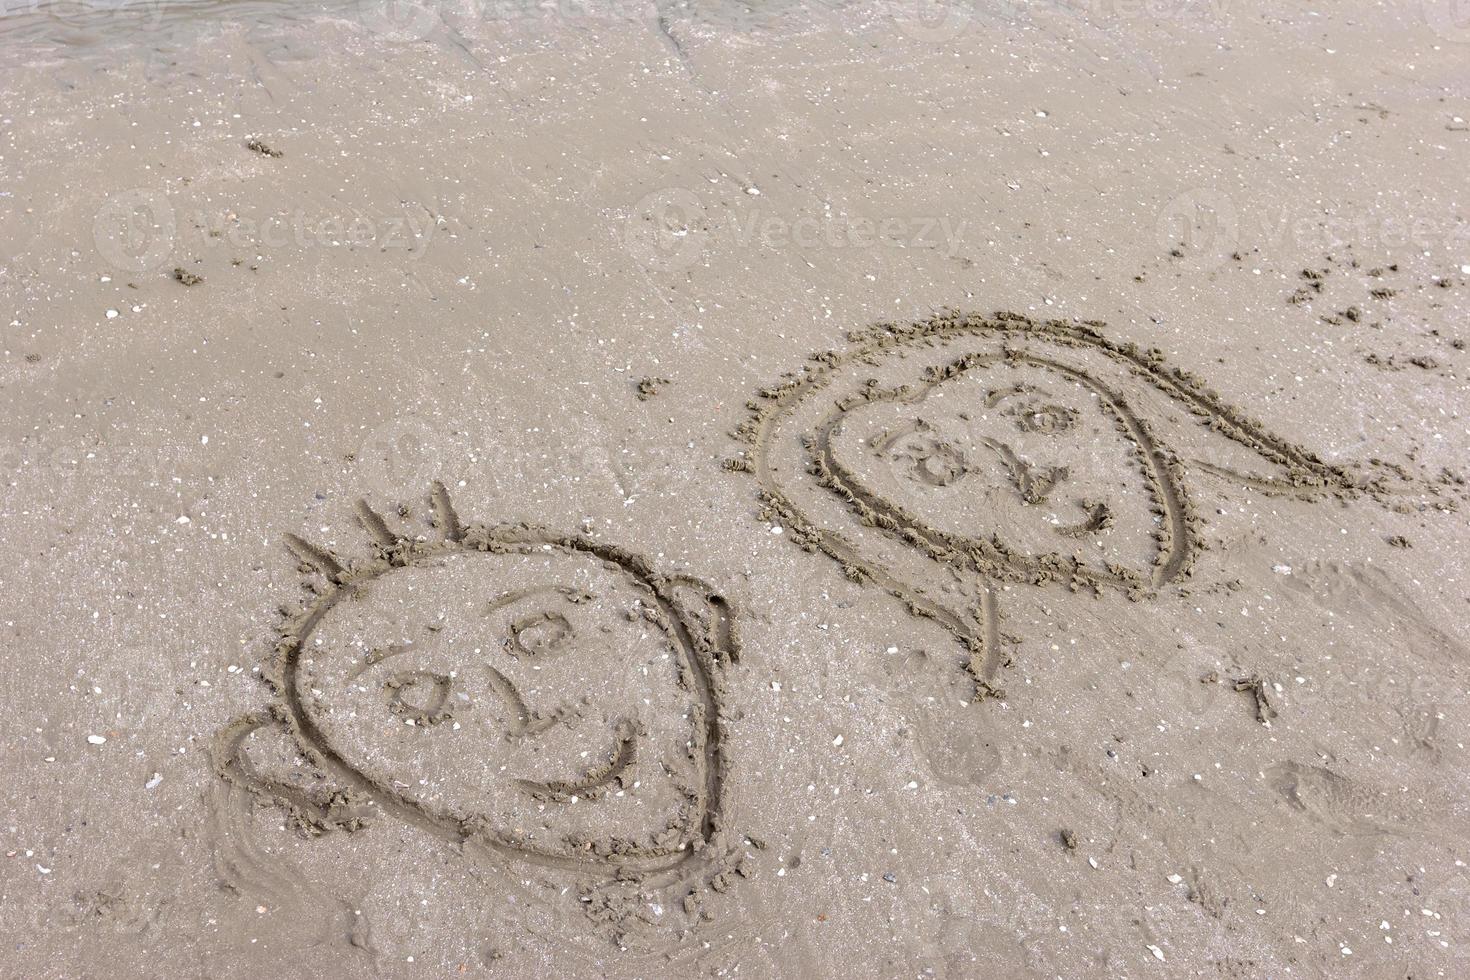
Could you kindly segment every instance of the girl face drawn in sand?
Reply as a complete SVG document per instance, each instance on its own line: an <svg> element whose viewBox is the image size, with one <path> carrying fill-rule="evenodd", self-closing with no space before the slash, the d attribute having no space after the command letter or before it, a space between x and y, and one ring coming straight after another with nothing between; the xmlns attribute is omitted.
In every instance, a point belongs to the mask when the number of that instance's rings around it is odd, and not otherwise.
<svg viewBox="0 0 1470 980"><path fill-rule="evenodd" d="M719 806L718 671L731 646L717 597L699 619L677 600L678 583L655 576L634 556L579 538L520 528L461 528L441 487L435 488L446 540L422 545L391 534L382 519L361 504L363 522L379 541L381 560L350 569L319 549L293 538L293 550L334 584L289 627L280 648L278 715L302 753L323 771L323 785L312 789L264 778L252 764L246 742L265 719L245 718L221 737L223 774L292 805L307 823L348 824L351 797L452 839L470 841L537 863L568 867L615 866L631 872L674 867L698 849L714 830Z"/></svg>
<svg viewBox="0 0 1470 980"><path fill-rule="evenodd" d="M1142 581L1148 573L1155 547L1153 514L1160 487L1171 487L1172 475L1141 453L1114 409L1117 398L1088 383L1033 363L996 359L974 365L955 376L866 401L835 418L822 442L831 474L904 528L930 530L971 549L1002 541L1018 574L1049 557L1060 561L1072 556L1122 586ZM1128 576L1108 571L1109 562Z"/></svg>
<svg viewBox="0 0 1470 980"><path fill-rule="evenodd" d="M840 561L851 578L876 583L949 630L968 652L966 666L979 696L999 693L994 682L1007 657L1002 648L995 582L1061 583L1074 588L1120 591L1138 599L1186 575L1201 546L1188 478L1200 472L1217 474L1264 492L1306 496L1357 491L1353 477L1272 433L1225 404L1189 375L1167 367L1158 354L1107 341L1091 325L950 314L907 327L884 325L854 335L850 350L816 356L804 371L767 390L739 434L751 447L732 467L756 474L769 521L790 527L794 541Z"/></svg>

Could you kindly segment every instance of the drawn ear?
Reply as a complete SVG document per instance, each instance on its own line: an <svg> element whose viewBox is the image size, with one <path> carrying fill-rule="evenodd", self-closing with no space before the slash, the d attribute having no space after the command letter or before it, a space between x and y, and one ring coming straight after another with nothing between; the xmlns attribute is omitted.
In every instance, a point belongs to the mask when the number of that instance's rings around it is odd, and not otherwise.
<svg viewBox="0 0 1470 980"><path fill-rule="evenodd" d="M307 835L318 835L334 829L356 830L368 825L369 807L356 799L347 791L333 785L330 779L301 752L285 722L273 713L263 711L243 715L224 727L216 737L212 749L215 770L227 781L244 789L263 803L274 803L285 808L297 828Z"/></svg>
<svg viewBox="0 0 1470 980"><path fill-rule="evenodd" d="M691 628L699 632L717 664L738 663L741 650L738 629L733 607L730 600L707 583L692 576L678 574L667 579L676 606Z"/></svg>

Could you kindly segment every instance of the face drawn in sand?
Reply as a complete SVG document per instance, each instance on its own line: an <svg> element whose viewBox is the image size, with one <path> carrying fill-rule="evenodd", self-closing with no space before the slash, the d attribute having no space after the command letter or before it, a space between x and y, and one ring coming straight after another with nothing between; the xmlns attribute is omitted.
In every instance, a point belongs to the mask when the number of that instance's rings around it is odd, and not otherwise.
<svg viewBox="0 0 1470 980"><path fill-rule="evenodd" d="M522 526L462 525L442 484L431 491L439 537L432 541L404 538L363 502L358 515L377 546L374 559L351 564L296 537L287 542L317 583L313 600L284 626L271 679L278 703L229 725L215 745L221 775L288 807L302 826L315 830L354 829L376 814L396 817L459 844L540 865L626 879L675 870L706 853L720 826L723 763L719 706L723 668L737 653L725 600L693 578L659 576L638 555L586 538ZM311 766L285 764L290 756L304 756Z"/></svg>
<svg viewBox="0 0 1470 980"><path fill-rule="evenodd" d="M979 696L997 695L997 670L1007 662L996 599L997 583L1062 583L1074 589L1121 592L1136 600L1186 576L1202 545L1189 480L1199 472L1213 473L1265 492L1309 496L1362 490L1350 475L1272 433L1224 403L1196 379L1165 364L1159 353L1108 341L1091 324L1037 322L1010 313L987 317L949 313L911 326L882 325L855 333L849 350L816 356L802 371L763 391L738 435L751 448L729 467L757 475L766 519L783 526L804 549L828 553L857 581L873 581L954 634L968 652L967 667Z"/></svg>

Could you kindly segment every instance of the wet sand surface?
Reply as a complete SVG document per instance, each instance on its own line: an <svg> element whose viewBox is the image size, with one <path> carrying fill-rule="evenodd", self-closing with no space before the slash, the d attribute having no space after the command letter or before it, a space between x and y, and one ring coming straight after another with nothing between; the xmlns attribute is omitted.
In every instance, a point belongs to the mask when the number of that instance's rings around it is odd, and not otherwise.
<svg viewBox="0 0 1470 980"><path fill-rule="evenodd" d="M0 927L4 976L1459 977L1470 972L1467 498L1470 310L1470 24L1431 0L1421 5L1044 4L497 8L345 8L283 17L269 6L13 13L0 48L0 528L5 711Z"/></svg>

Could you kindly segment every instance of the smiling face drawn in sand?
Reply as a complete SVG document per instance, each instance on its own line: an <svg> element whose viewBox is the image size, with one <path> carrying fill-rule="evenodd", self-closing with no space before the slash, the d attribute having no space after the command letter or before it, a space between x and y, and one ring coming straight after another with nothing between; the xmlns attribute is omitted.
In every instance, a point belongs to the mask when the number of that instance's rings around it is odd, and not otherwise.
<svg viewBox="0 0 1470 980"><path fill-rule="evenodd" d="M1117 397L1084 380L1036 363L997 357L979 360L953 375L912 385L901 391L875 392L865 401L833 416L817 436L818 451L831 480L901 527L963 551L986 550L1000 541L1007 553L991 575L1026 578L1036 574L1043 561L1067 561L1073 555L1096 576L1123 587L1142 584L1148 577L1157 547L1153 513L1161 496L1178 498L1170 471L1142 452L1123 422Z"/></svg>
<svg viewBox="0 0 1470 980"><path fill-rule="evenodd" d="M380 559L351 568L303 541L291 539L293 550L332 585L287 627L279 650L277 715L303 755L321 769L337 796L261 776L246 743L270 720L250 715L225 732L218 758L224 775L285 802L314 826L350 825L364 803L458 842L471 842L532 863L580 869L614 867L624 874L673 868L702 848L718 825L721 778L718 673L734 648L721 599L702 589L703 616L691 611L680 596L698 583L658 577L633 555L582 538L523 528L461 528L441 487L435 489L445 540L419 544L390 533L383 519L361 504L362 521L378 540Z"/></svg>
<svg viewBox="0 0 1470 980"><path fill-rule="evenodd" d="M1005 662L994 583L1061 583L1073 588L1120 591L1137 600L1186 575L1202 544L1186 477L1209 472L1265 492L1305 496L1356 492L1354 479L1225 405L1194 378L1166 366L1159 355L1108 341L1089 325L1034 321L1008 314L989 318L953 314L905 327L885 325L855 335L849 351L816 356L804 371L765 391L739 434L751 447L731 468L756 474L767 519L790 528L793 540L840 562L851 578L876 583L953 633L969 653L966 665L980 696L999 694L993 683Z"/></svg>

